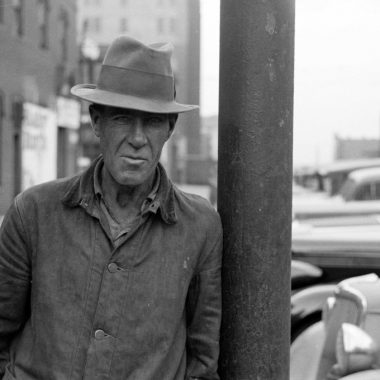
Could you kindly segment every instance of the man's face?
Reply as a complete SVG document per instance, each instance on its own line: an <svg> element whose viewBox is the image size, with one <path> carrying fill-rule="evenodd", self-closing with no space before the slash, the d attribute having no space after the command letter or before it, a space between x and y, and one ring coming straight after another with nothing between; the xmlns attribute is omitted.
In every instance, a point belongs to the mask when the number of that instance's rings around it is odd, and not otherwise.
<svg viewBox="0 0 380 380"><path fill-rule="evenodd" d="M174 128L174 122L169 124L169 116L166 114L158 114L126 109L122 109L106 106L98 108L91 107L90 112L95 133L100 138L100 148L104 158L105 167L116 182L121 185L132 186L137 186L143 184L151 179L154 174L156 166L159 160L163 146L170 136Z"/></svg>

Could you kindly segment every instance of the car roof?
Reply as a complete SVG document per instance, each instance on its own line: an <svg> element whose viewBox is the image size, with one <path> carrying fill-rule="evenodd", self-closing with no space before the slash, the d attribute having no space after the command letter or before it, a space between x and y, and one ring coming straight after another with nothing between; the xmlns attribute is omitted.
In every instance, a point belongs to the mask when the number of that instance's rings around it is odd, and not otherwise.
<svg viewBox="0 0 380 380"><path fill-rule="evenodd" d="M324 176L335 173L342 172L349 172L358 169L372 167L376 166L380 168L380 158L369 158L365 159L361 159L339 160L329 164L323 165L319 168L318 172Z"/></svg>
<svg viewBox="0 0 380 380"><path fill-rule="evenodd" d="M348 178L349 178L357 182L367 181L378 180L380 181L380 166L378 167L374 167L362 169L355 170L350 173Z"/></svg>

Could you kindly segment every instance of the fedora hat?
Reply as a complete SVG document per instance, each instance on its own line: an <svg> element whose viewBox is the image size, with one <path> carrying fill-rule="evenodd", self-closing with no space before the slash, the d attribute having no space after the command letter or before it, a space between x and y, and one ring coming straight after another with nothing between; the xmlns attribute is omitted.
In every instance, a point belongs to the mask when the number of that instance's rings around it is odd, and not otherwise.
<svg viewBox="0 0 380 380"><path fill-rule="evenodd" d="M157 43L149 45L145 45L139 41L128 36L120 36L109 46L103 61L97 84L80 84L72 87L71 94L90 102L115 107L133 109L147 112L160 113L180 113L190 111L199 106L176 103L175 90L174 77L171 66L171 56L173 48L170 43Z"/></svg>

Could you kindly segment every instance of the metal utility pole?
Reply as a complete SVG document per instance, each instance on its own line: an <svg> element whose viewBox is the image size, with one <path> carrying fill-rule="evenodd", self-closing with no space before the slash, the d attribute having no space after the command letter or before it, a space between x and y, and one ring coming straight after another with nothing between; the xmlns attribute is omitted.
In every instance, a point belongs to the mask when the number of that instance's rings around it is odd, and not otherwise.
<svg viewBox="0 0 380 380"><path fill-rule="evenodd" d="M221 337L220 375L223 380L281 380L289 378L290 303L290 269L292 174L293 71L294 61L294 0L221 0L220 99L219 120L218 209L221 215L224 229L223 290L223 317Z"/></svg>

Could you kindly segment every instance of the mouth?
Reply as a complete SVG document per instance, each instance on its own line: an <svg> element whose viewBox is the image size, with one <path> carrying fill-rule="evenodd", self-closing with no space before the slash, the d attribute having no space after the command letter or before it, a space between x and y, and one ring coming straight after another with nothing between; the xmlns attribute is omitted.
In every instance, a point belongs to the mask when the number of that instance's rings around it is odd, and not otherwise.
<svg viewBox="0 0 380 380"><path fill-rule="evenodd" d="M122 156L123 161L128 164L131 165L143 165L141 164L145 163L146 159L141 157L127 156Z"/></svg>

